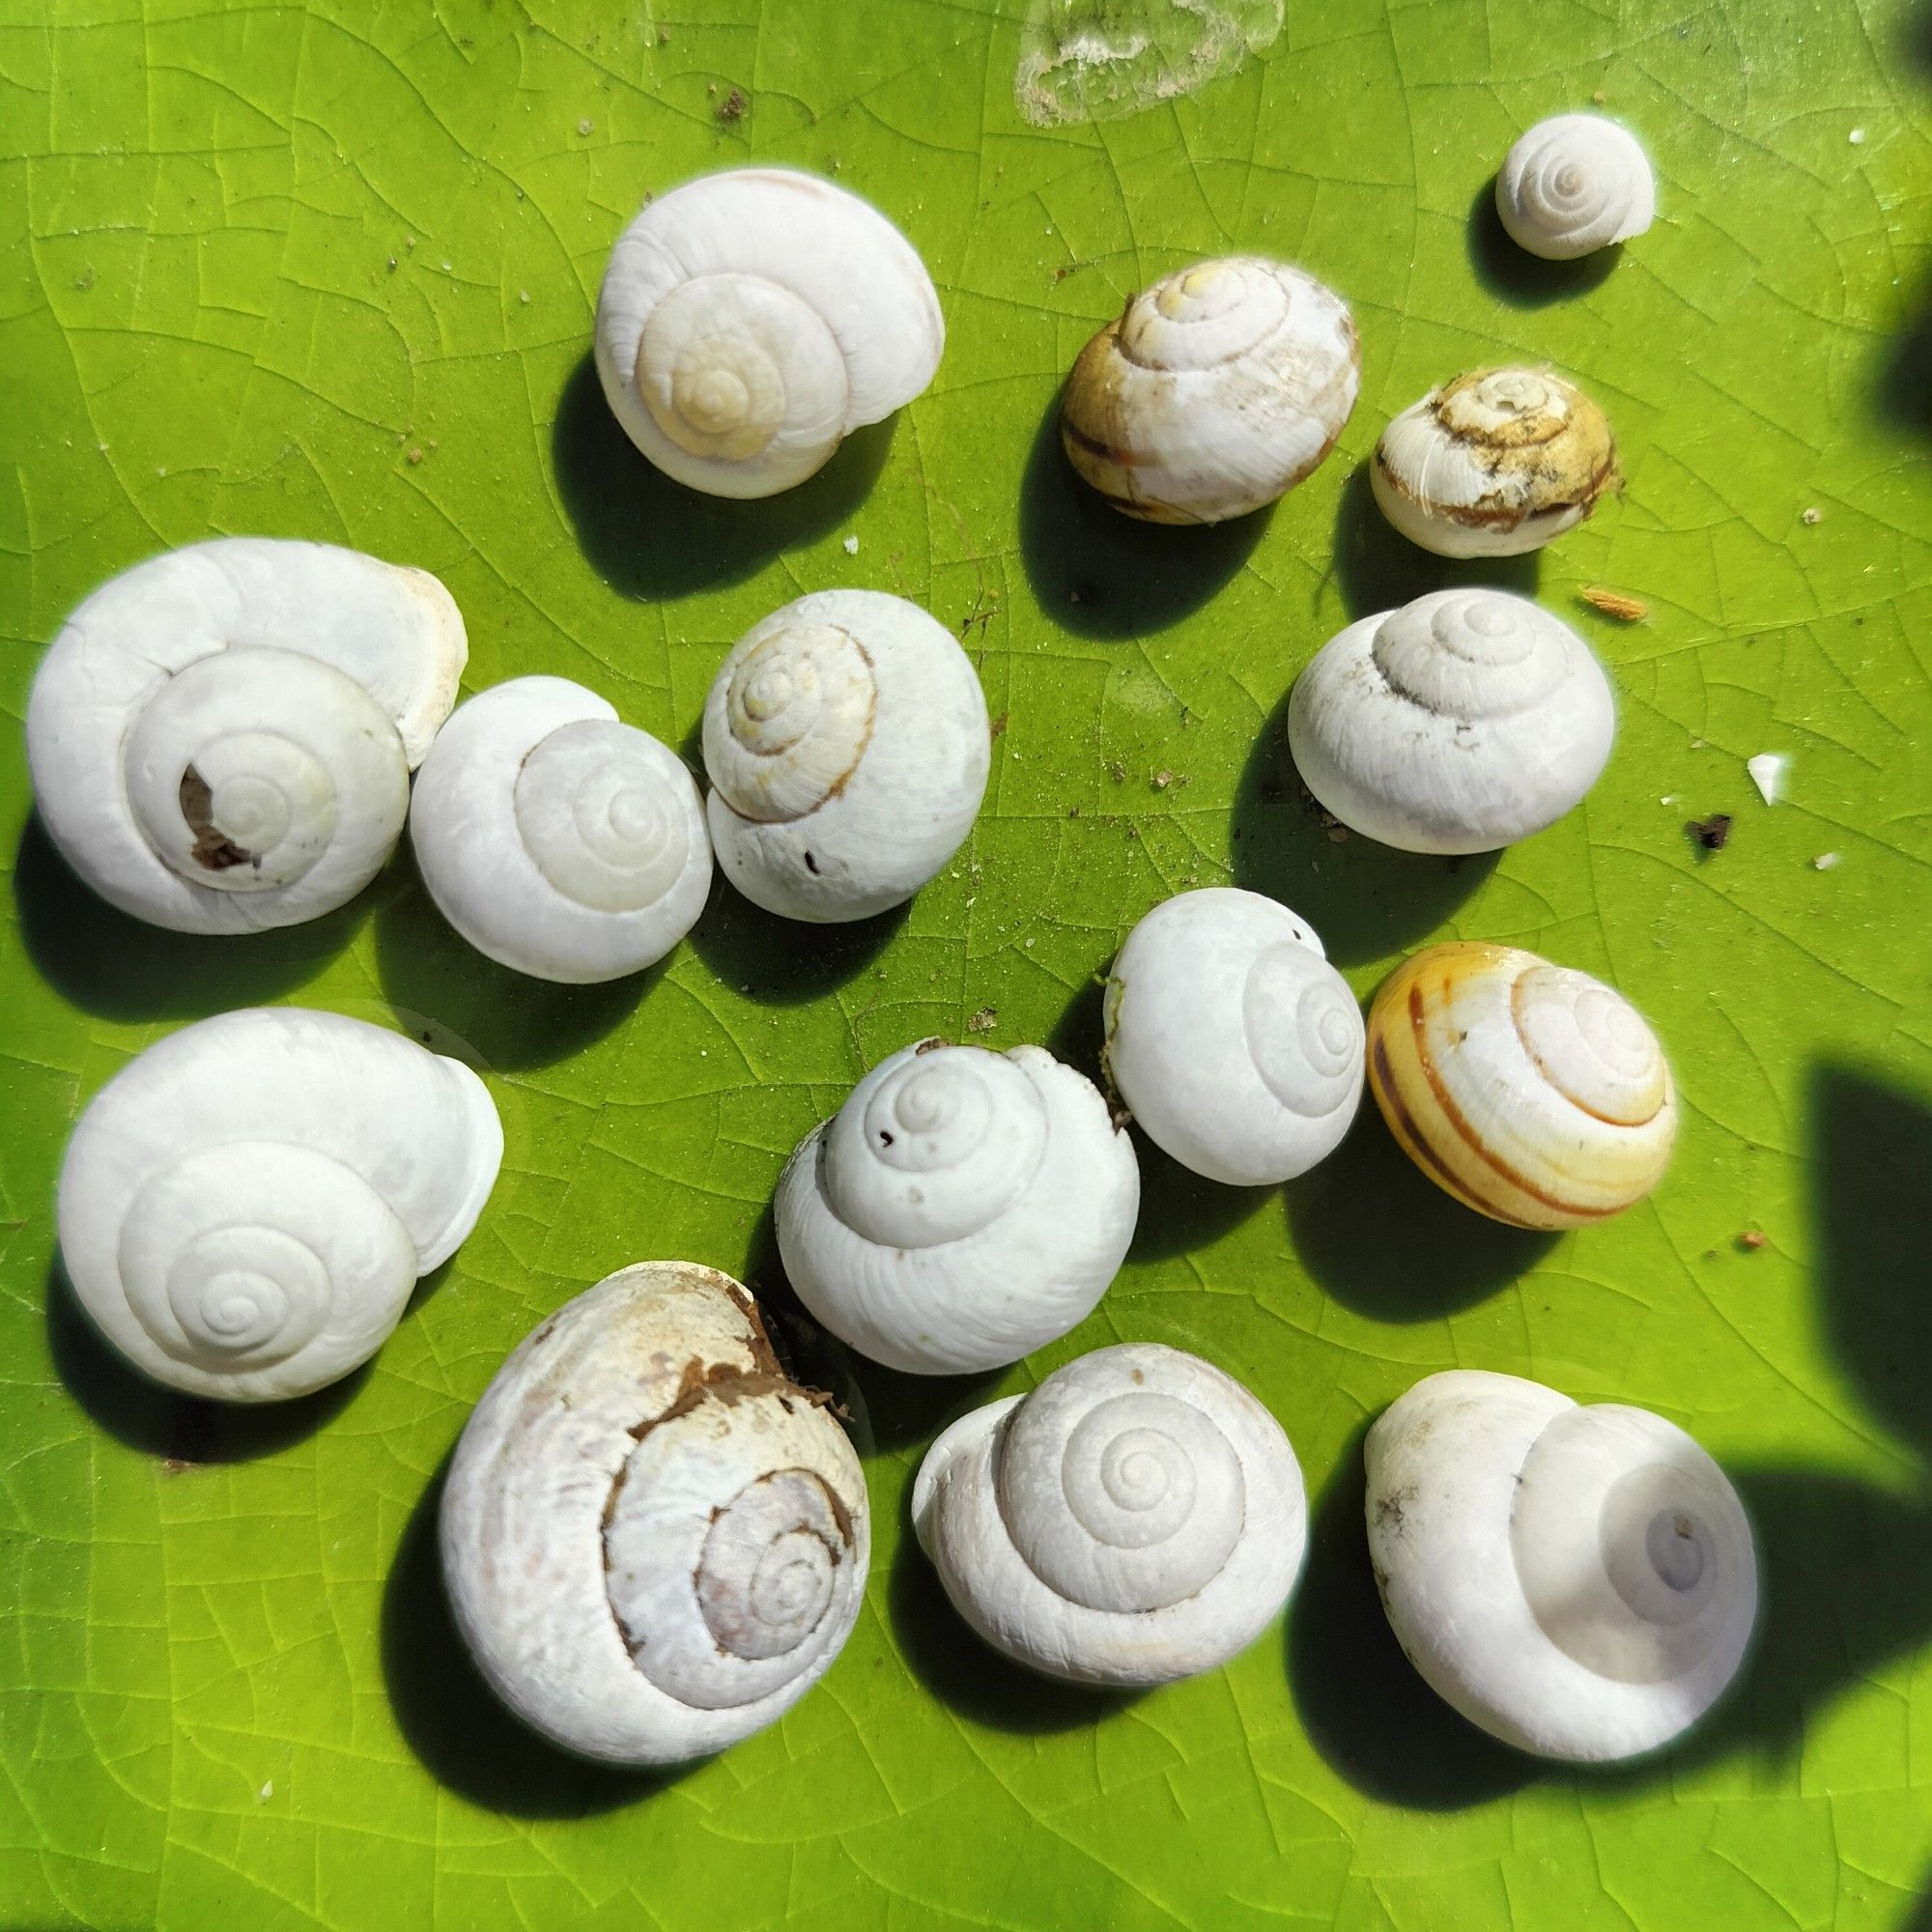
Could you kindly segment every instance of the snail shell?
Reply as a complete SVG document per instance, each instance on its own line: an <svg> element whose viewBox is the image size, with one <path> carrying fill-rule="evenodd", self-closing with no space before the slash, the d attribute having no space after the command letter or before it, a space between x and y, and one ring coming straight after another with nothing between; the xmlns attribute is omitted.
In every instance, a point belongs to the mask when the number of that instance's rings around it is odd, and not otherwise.
<svg viewBox="0 0 1932 1932"><path fill-rule="evenodd" d="M1039 1048L1023 1045L1006 1054L929 1039L893 1054L861 1081L836 1117L804 1139L781 1178L774 1210L785 1274L820 1323L873 1360L915 1374L957 1374L1005 1365L1069 1331L1094 1309L1126 1255L1139 1210L1139 1172L1130 1142L1091 1082Z"/></svg>
<svg viewBox="0 0 1932 1932"><path fill-rule="evenodd" d="M1643 234L1655 219L1655 182L1649 162L1637 139L1618 124L1592 114L1565 114L1537 123L1515 143L1495 180L1496 208L1506 231L1527 252L1551 260L1575 259Z"/></svg>
<svg viewBox="0 0 1932 1932"><path fill-rule="evenodd" d="M995 1403L959 1419L937 1438L917 1472L911 1505L915 1529L957 1611L994 1648L1047 1675L1092 1684L1144 1687L1213 1669L1249 1644L1284 1605L1300 1568L1307 1512L1299 1465L1278 1423L1245 1388L1198 1357L1155 1344L1125 1344L1090 1353L1048 1376L1031 1394Z"/></svg>
<svg viewBox="0 0 1932 1932"><path fill-rule="evenodd" d="M755 624L726 657L708 695L703 719L703 756L711 784L706 810L719 864L731 884L756 904L782 916L820 923L863 919L907 900L952 858L971 828L983 795L991 754L984 696L971 662L950 632L915 605L880 592L836 589L804 596Z"/></svg>
<svg viewBox="0 0 1932 1932"><path fill-rule="evenodd" d="M678 943L702 911L713 876L710 842L697 787L679 757L649 734L621 723L606 700L566 679L533 675L505 682L466 702L438 737L417 777L410 817L411 835L424 882L446 919L472 946L506 966L546 980L578 983L606 980L648 967Z"/></svg>
<svg viewBox="0 0 1932 1932"><path fill-rule="evenodd" d="M728 1276L686 1263L648 1263L617 1271L549 1317L502 1364L467 1424L452 1461L439 1517L442 1563L457 1624L489 1684L517 1716L568 1749L611 1764L666 1764L712 1754L777 1720L826 1673L850 1633L863 1602L869 1548L867 1492L856 1456L821 1398L787 1379L748 1293Z"/></svg>
<svg viewBox="0 0 1932 1932"><path fill-rule="evenodd" d="M1064 447L1075 469L1116 508L1138 519L1172 524L1214 523L1246 514L1275 499L1313 471L1335 443L1355 403L1359 381L1359 346L1350 312L1337 295L1297 268L1255 256L1207 261L1168 275L1129 299L1122 315L1088 342L1067 380L1061 417Z"/></svg>
<svg viewBox="0 0 1932 1932"><path fill-rule="evenodd" d="M283 1008L232 1011L189 1026L148 1048L97 1094L71 1136L58 1189L62 1260L78 1298L105 1339L148 1377L194 1395L251 1403L302 1395L337 1379L371 1357L396 1325L417 1279L445 1262L471 1231L497 1175L504 1143L494 1104L474 1072L394 1033L336 1014Z"/></svg>
<svg viewBox="0 0 1932 1932"><path fill-rule="evenodd" d="M786 169L750 169L713 173L648 202L614 245L599 295L594 357L606 398L627 435L655 467L691 488L727 497L766 497L810 477L854 428L884 419L928 386L942 355L945 329L932 281L909 241L869 204L819 178Z"/></svg>
<svg viewBox="0 0 1932 1932"><path fill-rule="evenodd" d="M1287 724L1291 750L1302 781L1323 807L1356 832L1406 851L1456 854L1492 850L1543 830L1581 801L1607 762L1615 728L1615 705L1605 672L1580 637L1530 601L1486 587L1432 591L1396 611L1359 620L1329 640L1299 674L1291 693Z"/></svg>
<svg viewBox="0 0 1932 1932"><path fill-rule="evenodd" d="M1383 1605L1402 1648L1434 1690L1472 1722L1517 1747L1554 1759L1604 1762L1648 1753L1681 1736L1727 1688L1746 1654L1757 1608L1757 1577L1751 1529L1731 1485L1709 1455L1678 1427L1644 1409L1612 1404L1580 1406L1545 1385L1504 1375L1460 1371L1434 1375L1407 1391L1372 1426L1366 1441L1368 1540Z"/></svg>
<svg viewBox="0 0 1932 1932"><path fill-rule="evenodd" d="M1528 952L1487 944L1452 943L1426 949L1399 967L1376 995L1368 1022L1368 1078L1378 1105L1396 1139L1433 1180L1470 1208L1513 1226L1550 1230L1586 1225L1630 1208L1658 1184L1668 1163L1676 1132L1675 1085L1651 1027L1619 994L1578 970L1554 966Z"/></svg>
<svg viewBox="0 0 1932 1932"><path fill-rule="evenodd" d="M1375 499L1395 529L1429 552L1455 557L1508 555L1536 550L1585 519L1619 476L1613 436L1601 409L1577 387L1544 370L1502 368L1464 373L1394 417L1378 441L1369 471Z"/></svg>
<svg viewBox="0 0 1932 1932"><path fill-rule="evenodd" d="M156 924L199 934L246 932L305 922L347 902L382 868L407 818L410 775L451 707L468 651L461 614L432 575L321 543L227 537L151 557L99 587L72 612L40 666L28 699L27 741L38 810L50 838L85 883L122 911Z"/></svg>
<svg viewBox="0 0 1932 1932"><path fill-rule="evenodd" d="M1277 1182L1306 1171L1337 1147L1356 1113L1364 1079L1364 1028L1356 999L1326 959L1314 930L1279 902L1237 889L1213 888L1182 893L1155 907L1135 926L1118 955L1107 984L1105 1060L1112 1082L1142 1129L1178 1162L1213 1179L1243 1186Z"/></svg>

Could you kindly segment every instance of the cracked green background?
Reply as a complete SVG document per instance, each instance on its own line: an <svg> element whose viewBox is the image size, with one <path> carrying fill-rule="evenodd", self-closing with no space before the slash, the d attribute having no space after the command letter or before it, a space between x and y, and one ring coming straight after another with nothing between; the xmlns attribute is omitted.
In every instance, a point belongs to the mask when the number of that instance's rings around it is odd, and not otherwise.
<svg viewBox="0 0 1932 1932"><path fill-rule="evenodd" d="M258 941L193 941L135 926L90 901L34 830L17 729L0 735L0 843L14 888L1 950L0 1926L1306 1927L1652 1932L1907 1925L1932 1864L1932 1424L1926 1223L1932 1205L1932 30L1888 0L1293 0L1281 38L1196 96L1098 124L1031 128L1012 104L1024 5L738 0L220 7L194 0L0 3L0 590L5 712L17 723L37 653L91 584L157 549L227 530L328 538L437 570L469 621L469 689L538 668L578 678L687 749L715 663L751 621L803 589L849 582L904 592L963 633L1005 730L972 842L904 916L840 934L781 928L720 890L694 939L646 980L583 993L514 980L469 952L433 915L405 857L341 914ZM1658 1022L1680 1074L1686 1121L1674 1171L1650 1204L1561 1240L1509 1235L1435 1197L1368 1117L1334 1160L1281 1192L1196 1184L1150 1151L1141 1238L1102 1309L1064 1343L975 1387L892 1378L791 1334L855 1411L878 1529L868 1605L838 1667L783 1725L678 1778L613 1779L554 1757L497 1714L455 1652L432 1560L435 1483L471 1401L539 1316L622 1263L677 1255L744 1274L782 1311L764 1206L784 1153L871 1061L921 1034L1046 1042L1092 1067L1103 966L1132 921L1176 888L1233 879L1293 903L1364 994L1406 948L1449 933L1518 942L1609 978ZM480 1059L507 1122L507 1169L478 1231L363 1376L293 1409L235 1415L171 1400L113 1367L52 1284L51 1185L80 1104L139 1047L194 1015L289 999L418 1027ZM1680 1419L1731 1468L1757 1520L1767 1578L1762 1643L1739 1692L1690 1747L1649 1767L1584 1776L1494 1748L1436 1705L1402 1663L1376 1609L1357 1519L1364 1423L1414 1378L1454 1364L1515 1371ZM1622 440L1629 493L1540 559L1494 573L1576 621L1613 668L1623 724L1610 772L1583 807L1539 838L1460 868L1329 839L1297 796L1278 727L1291 677L1327 634L1452 575L1379 528L1358 469L1388 415L1462 366L1548 357L1602 398ZM966 1637L902 1529L904 1492L923 1441L959 1408L1120 1337L1194 1349L1250 1382L1287 1425L1315 1497L1312 1560L1287 1620L1224 1671L1127 1703L1025 1681ZM756 156L834 172L907 228L940 286L951 340L933 389L793 496L751 506L686 498L633 457L598 403L585 354L604 253L647 188ZM1291 256L1347 294L1364 339L1362 401L1335 457L1268 517L1211 534L1133 530L1078 494L1043 436L1060 373L1128 291L1191 257L1240 247ZM1621 260L1550 269L1512 253L1484 211L1492 169L1520 129L1597 93L1651 145L1662 218ZM1621 627L1577 601L1586 583L1646 598L1648 621ZM1763 807L1743 761L1788 752L1788 799ZM1685 821L1734 813L1729 848L1699 859Z"/></svg>

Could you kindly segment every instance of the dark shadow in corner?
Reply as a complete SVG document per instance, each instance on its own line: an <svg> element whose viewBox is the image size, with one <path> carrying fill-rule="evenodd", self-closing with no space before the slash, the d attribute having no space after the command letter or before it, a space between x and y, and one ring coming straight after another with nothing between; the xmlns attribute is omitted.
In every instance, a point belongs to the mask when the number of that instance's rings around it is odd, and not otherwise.
<svg viewBox="0 0 1932 1932"><path fill-rule="evenodd" d="M821 998L846 983L870 965L902 928L910 911L910 900L863 921L821 924L781 918L752 903L720 876L714 884L711 899L688 940L708 970L730 990L770 1005L800 1005Z"/></svg>
<svg viewBox="0 0 1932 1932"><path fill-rule="evenodd" d="M744 580L785 550L815 540L849 520L869 493L887 459L897 417L855 431L813 477L767 498L732 499L691 491L661 472L632 444L604 400L592 355L587 352L569 375L559 397L550 441L559 496L587 559L604 580L621 593L637 599L668 600Z"/></svg>
<svg viewBox="0 0 1932 1932"><path fill-rule="evenodd" d="M1921 438L1932 437L1932 284L1920 283L1907 311L1910 320L1899 333L1886 342L1875 384L1875 398L1882 420L1909 434ZM1925 10L1927 19L1932 21L1932 10Z"/></svg>
<svg viewBox="0 0 1932 1932"><path fill-rule="evenodd" d="M1228 522L1208 526L1174 526L1140 521L1118 512L1077 475L1063 451L1060 435L1061 397L1057 393L1036 435L1020 483L1019 530L1022 561L1035 595L1052 622L1078 635L1106 639L1137 638L1166 628L1202 607L1240 570L1268 526L1272 505Z"/></svg>
<svg viewBox="0 0 1932 1932"><path fill-rule="evenodd" d="M191 1020L277 999L309 980L349 945L371 906L367 894L316 920L253 935L185 934L148 924L120 912L97 895L69 868L35 813L26 820L16 853L14 886L23 945L37 972L70 1003L92 1014L120 1021Z"/></svg>
<svg viewBox="0 0 1932 1932"><path fill-rule="evenodd" d="M1904 60L1923 77L1932 77L1932 10L1919 6L1901 9L1900 31L1900 45Z"/></svg>
<svg viewBox="0 0 1932 1932"><path fill-rule="evenodd" d="M1599 286L1612 272L1623 255L1623 245L1617 243L1574 260L1546 260L1520 246L1510 236L1496 208L1494 176L1484 180L1471 205L1466 226L1471 270L1488 293L1519 308L1533 309L1575 298Z"/></svg>

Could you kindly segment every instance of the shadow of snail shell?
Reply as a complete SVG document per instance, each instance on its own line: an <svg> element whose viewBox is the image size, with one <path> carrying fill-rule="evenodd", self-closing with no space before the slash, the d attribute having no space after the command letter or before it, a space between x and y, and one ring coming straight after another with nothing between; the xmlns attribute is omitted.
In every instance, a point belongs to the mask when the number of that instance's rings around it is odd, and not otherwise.
<svg viewBox="0 0 1932 1932"><path fill-rule="evenodd" d="M1441 555L1456 557L1510 555L1536 550L1584 520L1619 476L1614 441L1605 414L1581 390L1545 370L1506 368L1470 372L1439 387L1392 419L1378 444L1369 469L1373 493L1387 521L1409 541Z"/></svg>
<svg viewBox="0 0 1932 1932"><path fill-rule="evenodd" d="M1279 1423L1233 1378L1194 1356L1155 1344L1125 1344L1087 1354L1051 1375L1030 1394L995 1403L955 1421L930 1447L916 1476L911 1506L916 1532L960 1616L994 1648L1047 1675L1089 1684L1146 1687L1215 1668L1249 1644L1284 1605L1300 1568L1307 1518L1300 1469Z"/></svg>
<svg viewBox="0 0 1932 1932"><path fill-rule="evenodd" d="M1610 1404L1582 1406L1538 1383L1503 1375L1458 1371L1432 1376L1406 1392L1371 1428L1366 1441L1368 1543L1384 1607L1402 1648L1434 1690L1473 1723L1515 1747L1548 1758L1608 1762L1655 1751L1685 1733L1726 1690L1746 1655L1757 1609L1757 1572L1750 1525L1731 1485L1714 1460L1680 1428L1642 1408Z"/></svg>
<svg viewBox="0 0 1932 1932"><path fill-rule="evenodd" d="M945 331L933 284L912 244L871 205L817 177L782 169L745 169L707 175L647 203L615 243L604 277L595 323L595 361L605 396L626 434L653 465L688 487L726 497L762 497L791 487L817 471L854 428L882 420L926 388L941 359Z"/></svg>
<svg viewBox="0 0 1932 1932"><path fill-rule="evenodd" d="M1356 1113L1363 1083L1364 1028L1356 999L1327 960L1313 929L1279 902L1237 889L1213 888L1182 893L1155 907L1134 927L1116 959L1105 991L1105 1061L1110 1078L1137 1123L1174 1159L1209 1179L1239 1185L1269 1185L1304 1172L1339 1146Z"/></svg>
<svg viewBox="0 0 1932 1932"><path fill-rule="evenodd" d="M1091 1082L1039 1048L1022 1045L1005 1054L929 1039L892 1055L863 1078L835 1118L805 1138L781 1177L775 1204L777 1237L787 1277L808 1309L827 1328L864 1354L897 1370L923 1374L957 1374L1002 1366L1066 1333L1094 1309L1124 1259L1137 1221L1140 1177L1130 1142Z"/></svg>
<svg viewBox="0 0 1932 1932"><path fill-rule="evenodd" d="M407 819L410 775L452 706L468 651L461 614L437 578L347 550L309 542L228 537L159 554L99 586L71 614L38 668L28 703L27 743L38 810L50 838L78 875L102 897L132 917L184 932L241 934L312 920L353 898L384 864Z"/></svg>
<svg viewBox="0 0 1932 1932"><path fill-rule="evenodd" d="M1430 592L1399 610L1359 620L1330 639L1297 676L1289 698L1288 732L1292 754L1303 782L1323 807L1354 831L1400 849L1462 855L1494 849L1542 831L1581 801L1606 764L1615 731L1615 704L1603 668L1579 637L1536 604L1501 591L1459 588Z"/></svg>
<svg viewBox="0 0 1932 1932"><path fill-rule="evenodd" d="M1255 256L1207 261L1168 275L1129 299L1122 314L1092 339L1075 361L1062 401L1062 439L1072 467L1117 509L1138 519L1172 524L1214 523L1243 515L1276 499L1314 470L1336 441L1355 403L1359 381L1359 347L1350 312L1337 295L1297 268Z"/></svg>
<svg viewBox="0 0 1932 1932"><path fill-rule="evenodd" d="M820 1397L786 1378L747 1291L724 1274L684 1263L648 1263L615 1272L550 1316L505 1361L464 1427L439 1513L441 1559L457 1624L488 1683L516 1715L570 1751L618 1765L669 1764L714 1753L776 1721L822 1677L847 1639L863 1601L869 1548L867 1492L856 1455Z"/></svg>
<svg viewBox="0 0 1932 1932"><path fill-rule="evenodd" d="M445 1262L471 1231L499 1171L503 1135L494 1104L475 1073L389 1031L340 1015L284 1008L232 1011L186 1027L141 1053L92 1099L65 1153L57 1202L62 1261L79 1301L105 1339L146 1376L194 1395L248 1403L303 1395L339 1378L371 1357L394 1328L418 1279Z"/></svg>
<svg viewBox="0 0 1932 1932"><path fill-rule="evenodd" d="M1618 124L1592 114L1566 114L1537 123L1515 143L1495 180L1496 208L1506 231L1525 251L1552 261L1574 259L1643 234L1655 218L1655 182L1647 156L1635 137Z"/></svg>
<svg viewBox="0 0 1932 1932"><path fill-rule="evenodd" d="M1368 1021L1368 1079L1378 1105L1397 1141L1434 1181L1472 1208L1514 1226L1548 1230L1582 1226L1624 1210L1652 1190L1668 1165L1676 1131L1676 1102L1670 1069L1651 1027L1619 994L1580 971L1555 966L1527 952L1474 942L1430 947L1401 966L1377 993Z"/></svg>
<svg viewBox="0 0 1932 1932"><path fill-rule="evenodd" d="M476 949L512 969L550 980L585 983L611 980L650 965L673 948L702 912L713 875L710 840L696 785L677 755L645 732L621 723L604 698L565 679L534 675L506 681L467 701L439 735L418 774L410 815L411 836L424 883L445 918Z"/></svg>
<svg viewBox="0 0 1932 1932"><path fill-rule="evenodd" d="M727 655L708 694L703 718L703 757L711 787L706 811L719 866L737 890L769 912L808 922L838 923L868 917L907 900L947 864L970 831L984 792L990 758L990 730L983 695L972 662L945 627L906 600L868 590L832 590L803 596L755 624Z"/></svg>

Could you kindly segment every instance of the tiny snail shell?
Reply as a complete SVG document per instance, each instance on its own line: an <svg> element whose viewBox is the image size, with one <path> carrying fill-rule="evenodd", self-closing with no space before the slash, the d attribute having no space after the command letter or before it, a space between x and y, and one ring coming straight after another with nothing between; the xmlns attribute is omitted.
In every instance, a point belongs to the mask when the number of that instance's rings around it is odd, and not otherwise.
<svg viewBox="0 0 1932 1932"><path fill-rule="evenodd" d="M1428 593L1396 611L1361 619L1331 639L1297 676L1290 696L1287 735L1302 781L1323 807L1354 831L1400 849L1460 855L1493 849L1542 831L1581 801L1607 762L1615 728L1615 703L1604 669L1578 636L1534 603L1499 590L1458 587Z"/></svg>
<svg viewBox="0 0 1932 1932"><path fill-rule="evenodd" d="M1372 1426L1366 1440L1368 1542L1386 1615L1404 1651L1433 1690L1476 1725L1520 1749L1578 1763L1622 1760L1666 1747L1696 1721L1731 1683L1746 1654L1755 1619L1758 1583L1751 1527L1731 1485L1714 1460L1680 1428L1642 1408L1610 1404L1580 1406L1545 1385L1504 1375L1458 1370L1432 1376L1408 1390Z"/></svg>
<svg viewBox="0 0 1932 1932"><path fill-rule="evenodd" d="M970 830L984 792L990 759L990 728L983 696L973 664L944 626L905 600L869 590L832 590L803 596L755 624L727 655L708 694L703 720L703 757L711 784L706 811L719 865L732 884L755 904L781 916L819 923L859 920L904 902L947 864Z"/></svg>
<svg viewBox="0 0 1932 1932"><path fill-rule="evenodd" d="M871 205L817 177L781 169L747 169L705 175L649 202L614 244L600 292L594 337L596 366L607 401L628 437L656 468L691 488L724 497L763 497L787 489L817 471L853 429L884 419L926 388L942 356L945 329L932 282L911 242Z"/></svg>
<svg viewBox="0 0 1932 1932"><path fill-rule="evenodd" d="M321 543L226 537L151 557L99 587L72 612L40 666L28 699L27 743L38 810L50 838L92 890L125 912L155 924L194 933L241 933L301 923L336 908L359 892L386 861L408 814L409 775L452 706L467 652L463 620L445 589L432 575Z"/></svg>
<svg viewBox="0 0 1932 1932"><path fill-rule="evenodd" d="M146 1050L95 1095L70 1138L58 1189L61 1259L79 1301L106 1340L148 1377L194 1395L248 1403L301 1396L339 1378L371 1357L395 1326L418 1279L443 1263L471 1232L497 1175L504 1142L496 1109L476 1074L399 1035L349 1017L290 1008L235 1010L186 1027Z"/></svg>
<svg viewBox="0 0 1932 1932"><path fill-rule="evenodd" d="M1123 1261L1137 1222L1140 1176L1129 1138L1113 1124L1105 1099L1087 1078L1036 1046L1020 1046L1005 1054L928 1039L891 1055L861 1081L836 1116L805 1138L781 1175L774 1207L778 1240L787 1278L817 1321L859 1351L895 1369L921 1374L957 1374L1002 1366L1066 1333L1093 1310Z"/></svg>
<svg viewBox="0 0 1932 1932"><path fill-rule="evenodd" d="M749 1293L728 1276L687 1263L645 1263L614 1273L552 1314L504 1362L469 1417L453 1457L439 1514L441 1561L457 1624L489 1685L518 1717L572 1752L617 1765L670 1764L715 1753L776 1721L821 1678L847 1640L863 1602L870 1548L867 1492L857 1457L821 1397L791 1382L777 1360Z"/></svg>
<svg viewBox="0 0 1932 1932"><path fill-rule="evenodd" d="M1377 1102L1395 1138L1433 1180L1470 1208L1513 1226L1550 1230L1587 1225L1630 1208L1658 1184L1668 1163L1676 1132L1676 1100L1669 1066L1651 1028L1619 994L1580 971L1552 965L1527 951L1476 943L1450 943L1426 949L1399 967L1376 995L1368 1022L1368 1079Z"/></svg>
<svg viewBox="0 0 1932 1932"><path fill-rule="evenodd" d="M1134 518L1169 524L1213 523L1238 517L1274 500L1313 471L1337 440L1354 405L1359 383L1359 345L1349 310L1336 294L1298 269L1256 256L1207 261L1166 276L1129 300L1122 316L1090 340L1073 366L1062 403L1062 441L1072 467L1114 507Z"/></svg>
<svg viewBox="0 0 1932 1932"><path fill-rule="evenodd" d="M1605 414L1580 389L1548 372L1523 367L1471 371L1437 388L1394 418L1377 445L1370 469L1373 495L1390 524L1412 542L1435 554L1455 557L1511 555L1536 550L1587 518L1619 476L1614 440Z"/></svg>
<svg viewBox="0 0 1932 1932"><path fill-rule="evenodd" d="M410 817L412 838L425 885L446 919L472 946L506 966L541 979L576 984L611 980L647 967L676 946L702 911L713 876L709 836L697 788L681 760L655 738L620 722L604 698L565 679L532 675L498 684L466 702L439 735L418 774Z"/></svg>
<svg viewBox="0 0 1932 1932"><path fill-rule="evenodd" d="M1245 1388L1200 1358L1155 1344L1124 1344L1087 1354L1047 1377L1031 1394L995 1403L955 1421L930 1447L916 1476L911 1506L916 1532L959 1614L993 1647L1046 1675L1116 1687L1155 1685L1215 1668L1249 1644L1284 1605L1301 1567L1307 1512L1299 1465L1277 1421Z"/></svg>
<svg viewBox="0 0 1932 1932"><path fill-rule="evenodd" d="M1136 1121L1155 1143L1184 1166L1216 1180L1244 1186L1279 1182L1306 1171L1338 1146L1356 1113L1363 1084L1364 1028L1356 999L1325 958L1316 933L1286 907L1259 895L1225 887L1185 892L1153 908L1134 928L1117 955L1106 988L1104 1056L1110 1078Z"/></svg>
<svg viewBox="0 0 1932 1932"><path fill-rule="evenodd" d="M1546 119L1528 129L1511 149L1494 183L1496 207L1505 230L1525 251L1549 260L1575 259L1645 233L1655 218L1655 182L1647 156L1635 137L1618 124L1592 114L1566 114Z"/></svg>

